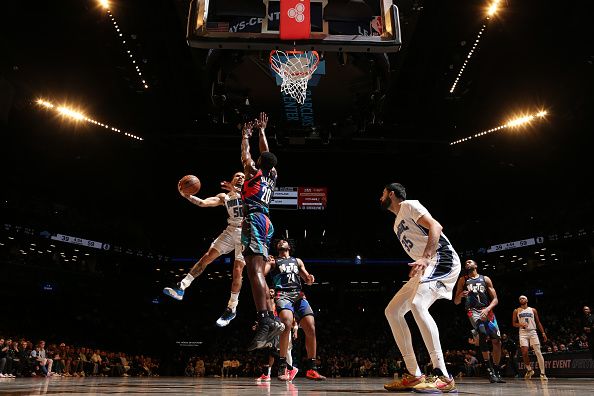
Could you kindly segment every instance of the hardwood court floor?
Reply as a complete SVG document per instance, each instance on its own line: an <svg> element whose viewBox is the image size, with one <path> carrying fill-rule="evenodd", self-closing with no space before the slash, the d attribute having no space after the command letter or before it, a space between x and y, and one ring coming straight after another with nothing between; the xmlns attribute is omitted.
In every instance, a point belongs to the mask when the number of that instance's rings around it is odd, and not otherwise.
<svg viewBox="0 0 594 396"><path fill-rule="evenodd" d="M96 378L42 378L0 379L0 394L25 395L51 394L82 395L145 394L198 394L232 396L305 395L313 396L332 395L368 395L391 394L383 389L383 383L388 382L388 378L349 378L329 379L323 382L315 382L299 377L292 383L281 382L274 378L272 382L258 385L252 379L240 378L229 379L211 378L161 377L153 378L121 378L100 377ZM527 381L520 379L511 379L505 384L490 384L486 379L467 378L457 381L459 395L499 395L503 396L536 395L550 396L565 395L594 395L594 379L551 379L547 382L542 382L538 379Z"/></svg>

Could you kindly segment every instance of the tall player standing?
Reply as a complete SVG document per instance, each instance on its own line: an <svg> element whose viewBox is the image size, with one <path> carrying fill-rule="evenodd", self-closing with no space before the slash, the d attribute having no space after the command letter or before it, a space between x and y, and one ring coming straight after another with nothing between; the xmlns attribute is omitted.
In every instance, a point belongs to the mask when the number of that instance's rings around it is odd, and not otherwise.
<svg viewBox="0 0 594 396"><path fill-rule="evenodd" d="M501 346L500 333L493 309L498 303L497 293L490 278L478 273L478 264L473 260L466 260L465 265L466 275L460 278L458 282L454 299L454 303L457 305L461 303L462 298L466 298L465 307L471 324L478 335L478 345L482 353L484 361L488 364L489 379L491 383L505 383L499 372L499 365L501 357ZM491 338L493 353L489 353L488 338Z"/></svg>
<svg viewBox="0 0 594 396"><path fill-rule="evenodd" d="M163 293L177 300L183 299L185 289L189 287L193 280L202 274L208 265L221 255L234 252L234 261L231 292L227 307L216 323L221 327L225 326L235 318L238 299L242 284L242 273L245 266L245 261L241 251L241 227L243 219L243 204L241 200L240 192L245 180L244 172L235 172L231 182L221 182L222 186L229 193L221 193L213 197L202 199L183 192L180 185L178 189L181 195L192 203L200 207L210 207L225 206L228 214L228 226L215 240L207 251L192 268L182 281L178 283L176 288L164 288Z"/></svg>
<svg viewBox="0 0 594 396"><path fill-rule="evenodd" d="M257 310L257 318L258 324L256 333L248 347L248 351L263 348L269 340L284 330L285 326L281 323L275 320L273 312L268 310L267 298L268 294L268 288L265 277L266 263L269 253L270 244L274 229L269 217L269 205L277 179L277 172L275 168L277 161L276 156L270 152L265 134L268 118L265 113L260 113L259 118L253 123L244 124L242 130L241 156L246 180L242 189L242 199L244 206L244 218L241 239L243 250L255 305ZM260 155L256 163L252 160L249 142L254 125L259 129L259 143Z"/></svg>
<svg viewBox="0 0 594 396"><path fill-rule="evenodd" d="M536 309L528 306L528 298L523 295L519 297L520 307L515 309L512 318L513 322L513 326L519 328L519 340L524 363L526 367L525 379L530 379L534 373L528 355L529 346L532 346L538 362L540 370L540 380L548 380L545 370L544 358L541 351L539 338L537 332L537 327L541 331L544 341L547 342L547 337Z"/></svg>
<svg viewBox="0 0 594 396"><path fill-rule="evenodd" d="M460 259L447 238L442 232L442 227L419 201L406 199L405 187L398 183L393 183L386 186L380 199L382 207L396 215L394 231L401 244L410 257L415 260L410 266L409 280L396 294L385 309L385 313L397 345L402 355L409 373L404 373L403 378L383 386L390 391L401 391L412 390L423 393L448 392L456 391L454 379L448 375L441 347L438 328L428 309L439 298L450 299L461 269ZM433 364L435 376L426 378L422 373L417 362L413 348L411 335L404 315L411 310Z"/></svg>

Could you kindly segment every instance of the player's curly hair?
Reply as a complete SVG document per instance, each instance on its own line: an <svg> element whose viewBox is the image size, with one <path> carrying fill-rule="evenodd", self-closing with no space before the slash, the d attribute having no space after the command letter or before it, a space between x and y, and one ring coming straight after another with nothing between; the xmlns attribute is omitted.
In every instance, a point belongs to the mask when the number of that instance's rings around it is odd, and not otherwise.
<svg viewBox="0 0 594 396"><path fill-rule="evenodd" d="M398 183L391 183L387 185L386 184L385 189L389 191L393 191L395 193L396 197L402 200L406 200L406 192L405 188L402 184Z"/></svg>
<svg viewBox="0 0 594 396"><path fill-rule="evenodd" d="M270 170L276 166L277 162L277 157L272 153L268 151L266 151L261 153L260 158L260 167L264 170Z"/></svg>

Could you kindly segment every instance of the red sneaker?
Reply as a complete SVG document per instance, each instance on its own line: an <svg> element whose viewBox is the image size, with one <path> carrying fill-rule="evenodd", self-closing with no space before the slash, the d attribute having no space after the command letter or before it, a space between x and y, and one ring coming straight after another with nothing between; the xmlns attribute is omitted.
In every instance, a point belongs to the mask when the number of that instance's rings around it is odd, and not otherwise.
<svg viewBox="0 0 594 396"><path fill-rule="evenodd" d="M263 374L258 378L255 380L258 382L270 382L271 380L270 376L266 375L267 374Z"/></svg>
<svg viewBox="0 0 594 396"><path fill-rule="evenodd" d="M289 370L287 370L288 377L288 381L292 381L296 376L298 372L299 371L297 367L293 367L293 369Z"/></svg>
<svg viewBox="0 0 594 396"><path fill-rule="evenodd" d="M326 377L321 375L315 370L314 370L311 369L306 372L306 378L313 380L321 381L326 380Z"/></svg>

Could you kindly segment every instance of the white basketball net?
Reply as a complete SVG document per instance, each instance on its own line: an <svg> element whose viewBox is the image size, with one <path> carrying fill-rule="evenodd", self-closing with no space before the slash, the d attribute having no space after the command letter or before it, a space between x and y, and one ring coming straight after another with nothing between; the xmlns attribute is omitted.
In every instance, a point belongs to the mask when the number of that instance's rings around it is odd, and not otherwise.
<svg viewBox="0 0 594 396"><path fill-rule="evenodd" d="M282 51L278 50L272 53L270 59L271 65L273 69L282 78L281 92L290 96L300 104L303 104L306 98L307 83L315 71L317 67L319 59L319 55L315 51L305 52L301 54L288 54Z"/></svg>

